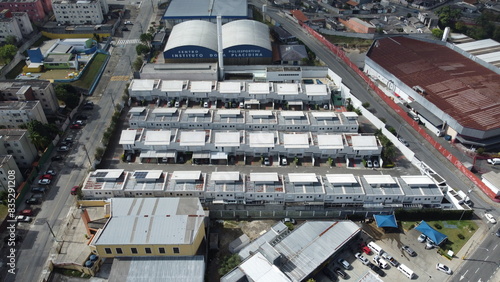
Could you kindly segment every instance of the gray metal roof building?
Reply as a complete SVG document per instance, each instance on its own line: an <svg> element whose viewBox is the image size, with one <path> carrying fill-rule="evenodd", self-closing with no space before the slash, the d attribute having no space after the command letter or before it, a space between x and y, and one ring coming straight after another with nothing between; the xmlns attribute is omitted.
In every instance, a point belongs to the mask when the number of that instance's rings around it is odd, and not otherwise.
<svg viewBox="0 0 500 282"><path fill-rule="evenodd" d="M160 282L168 281L171 282L183 282L187 281L194 282L204 282L205 263L203 256L186 256L184 257L163 257L147 258L143 257L114 259L110 274L108 280L110 282L128 282L137 281Z"/></svg>
<svg viewBox="0 0 500 282"><path fill-rule="evenodd" d="M216 17L220 15L224 23L238 19L244 19L248 18L247 0L171 0L162 18L173 25L182 22L190 20L201 19L214 22L216 21Z"/></svg>

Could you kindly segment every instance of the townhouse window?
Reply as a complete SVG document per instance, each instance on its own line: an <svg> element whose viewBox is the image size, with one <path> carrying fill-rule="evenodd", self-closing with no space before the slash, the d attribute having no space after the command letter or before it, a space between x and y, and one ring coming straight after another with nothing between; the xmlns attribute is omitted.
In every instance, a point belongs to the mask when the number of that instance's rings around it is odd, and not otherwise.
<svg viewBox="0 0 500 282"><path fill-rule="evenodd" d="M138 252L137 253L137 248L131 248L132 255L133 254L137 254Z"/></svg>
<svg viewBox="0 0 500 282"><path fill-rule="evenodd" d="M123 254L122 248L116 248L116 253L119 254Z"/></svg>
<svg viewBox="0 0 500 282"><path fill-rule="evenodd" d="M175 254L179 254L180 252L179 248L178 247L174 247L173 249L173 253Z"/></svg>
<svg viewBox="0 0 500 282"><path fill-rule="evenodd" d="M167 253L165 251L165 248L161 247L159 249L159 253L163 254Z"/></svg>
<svg viewBox="0 0 500 282"><path fill-rule="evenodd" d="M151 248L145 248L146 255L147 254L151 254Z"/></svg>
<svg viewBox="0 0 500 282"><path fill-rule="evenodd" d="M105 253L108 254L112 254L112 252L111 248L105 248Z"/></svg>

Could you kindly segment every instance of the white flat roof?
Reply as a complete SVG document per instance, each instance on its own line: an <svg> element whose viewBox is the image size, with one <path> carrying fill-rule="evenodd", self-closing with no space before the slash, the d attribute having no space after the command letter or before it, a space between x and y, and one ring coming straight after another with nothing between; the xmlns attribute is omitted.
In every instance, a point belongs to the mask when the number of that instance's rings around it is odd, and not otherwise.
<svg viewBox="0 0 500 282"><path fill-rule="evenodd" d="M278 83L277 86L277 91L276 91L278 95L298 95L298 84L294 83Z"/></svg>
<svg viewBox="0 0 500 282"><path fill-rule="evenodd" d="M171 130L161 130L151 131L151 130L146 132L145 141L144 140L144 145L170 145Z"/></svg>
<svg viewBox="0 0 500 282"><path fill-rule="evenodd" d="M288 174L289 180L290 182L295 183L314 183L318 182L318 179L315 173L290 173Z"/></svg>
<svg viewBox="0 0 500 282"><path fill-rule="evenodd" d="M302 133L300 134L283 134L283 142L284 146L286 149L293 148L309 148L309 135L306 133Z"/></svg>
<svg viewBox="0 0 500 282"><path fill-rule="evenodd" d="M231 93L237 94L241 92L241 83L239 82L219 82L219 92L225 94L233 94Z"/></svg>
<svg viewBox="0 0 500 282"><path fill-rule="evenodd" d="M174 180L196 180L200 179L201 175L201 171L173 171L171 179Z"/></svg>
<svg viewBox="0 0 500 282"><path fill-rule="evenodd" d="M189 108L184 110L184 113L188 115L201 115L199 114L206 115L209 111L209 109L203 108Z"/></svg>
<svg viewBox="0 0 500 282"><path fill-rule="evenodd" d="M191 92L206 92L208 93L212 91L212 81L191 81L190 84L191 84L190 86Z"/></svg>
<svg viewBox="0 0 500 282"><path fill-rule="evenodd" d="M147 109L144 107L132 107L129 111L129 113L141 113Z"/></svg>
<svg viewBox="0 0 500 282"><path fill-rule="evenodd" d="M255 117L261 116L268 117L273 115L273 112L270 110L252 110L248 111L248 113L250 116Z"/></svg>
<svg viewBox="0 0 500 282"><path fill-rule="evenodd" d="M216 181L239 181L240 179L240 175L239 171L219 171L217 172L212 172L211 175L211 180Z"/></svg>
<svg viewBox="0 0 500 282"><path fill-rule="evenodd" d="M406 184L411 185L431 185L436 183L428 176L426 175L413 175L411 176L401 176L401 178Z"/></svg>
<svg viewBox="0 0 500 282"><path fill-rule="evenodd" d="M500 43L492 39L483 39L485 40L480 40L466 43L456 44L456 46L463 50L468 52L480 49L491 48L496 46L500 46Z"/></svg>
<svg viewBox="0 0 500 282"><path fill-rule="evenodd" d="M281 116L286 117L302 117L304 116L304 112L302 111L280 111Z"/></svg>
<svg viewBox="0 0 500 282"><path fill-rule="evenodd" d="M249 94L269 94L270 92L270 83L248 83L248 90Z"/></svg>
<svg viewBox="0 0 500 282"><path fill-rule="evenodd" d="M306 94L309 96L320 96L329 95L327 88L325 84L306 84L305 86Z"/></svg>
<svg viewBox="0 0 500 282"><path fill-rule="evenodd" d="M384 184L395 184L396 182L392 176L388 175L364 175L363 177L366 181L367 183L371 185Z"/></svg>
<svg viewBox="0 0 500 282"><path fill-rule="evenodd" d="M358 183L358 182L354 176L353 174L327 174L325 175L329 183L349 184Z"/></svg>
<svg viewBox="0 0 500 282"><path fill-rule="evenodd" d="M184 81L180 80L163 80L161 84L161 91L164 92L179 92L183 90Z"/></svg>
<svg viewBox="0 0 500 282"><path fill-rule="evenodd" d="M356 112L355 112L342 112L343 115L348 118L351 117L356 117L357 119L358 115Z"/></svg>
<svg viewBox="0 0 500 282"><path fill-rule="evenodd" d="M312 112L311 115L315 118L319 120L322 119L328 119L330 120L336 117L337 115L333 112L328 112L324 111L326 112Z"/></svg>
<svg viewBox="0 0 500 282"><path fill-rule="evenodd" d="M180 135L180 146L203 146L205 145L205 141L206 135L205 131L182 131Z"/></svg>
<svg viewBox="0 0 500 282"><path fill-rule="evenodd" d="M374 136L351 136L353 150L376 150L378 149L376 137Z"/></svg>
<svg viewBox="0 0 500 282"><path fill-rule="evenodd" d="M250 173L250 181L255 182L278 182L279 180L278 173L274 172L269 172L271 173Z"/></svg>
<svg viewBox="0 0 500 282"><path fill-rule="evenodd" d="M268 261L259 251L252 256L237 267L247 276L245 277L250 277L250 281L262 282L266 281L281 282L289 282L293 280L291 280L273 264Z"/></svg>
<svg viewBox="0 0 500 282"><path fill-rule="evenodd" d="M159 179L161 176L163 172L162 170L137 170L133 172L133 177L137 179Z"/></svg>
<svg viewBox="0 0 500 282"><path fill-rule="evenodd" d="M332 135L320 134L322 135L317 135L317 140L319 149L340 149L344 148L344 144L342 135L338 134Z"/></svg>
<svg viewBox="0 0 500 282"><path fill-rule="evenodd" d="M240 140L240 132L236 131L237 132L215 132L215 138L214 142L216 147L237 147L241 145Z"/></svg>
<svg viewBox="0 0 500 282"><path fill-rule="evenodd" d="M476 57L488 63L494 63L500 61L500 51L496 51L498 52L494 52L485 54L477 55Z"/></svg>
<svg viewBox="0 0 500 282"><path fill-rule="evenodd" d="M250 132L249 135L249 143L250 147L274 147L275 144L274 139L274 133L268 132Z"/></svg>
<svg viewBox="0 0 500 282"><path fill-rule="evenodd" d="M97 178L116 179L120 177L124 171L124 169L98 169L91 173L91 177Z"/></svg>
<svg viewBox="0 0 500 282"><path fill-rule="evenodd" d="M137 132L137 130L129 129L125 130L122 130L122 131L119 143L121 145L131 144L135 144L135 140Z"/></svg>
<svg viewBox="0 0 500 282"><path fill-rule="evenodd" d="M153 109L152 114L156 115L159 114L165 114L172 115L177 112L177 108L173 108L163 107L161 108L157 108Z"/></svg>
<svg viewBox="0 0 500 282"><path fill-rule="evenodd" d="M241 110L237 109L219 109L221 110L217 110L217 114L221 116L237 116L241 114Z"/></svg>
<svg viewBox="0 0 500 282"><path fill-rule="evenodd" d="M134 91L148 91L153 90L155 82L155 80L151 79L133 79L131 85L131 89Z"/></svg>

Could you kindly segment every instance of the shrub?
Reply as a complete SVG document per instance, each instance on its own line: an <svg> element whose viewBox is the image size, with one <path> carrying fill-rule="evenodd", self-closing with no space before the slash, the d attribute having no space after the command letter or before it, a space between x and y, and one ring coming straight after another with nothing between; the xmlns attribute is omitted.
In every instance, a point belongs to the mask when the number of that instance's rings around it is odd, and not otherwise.
<svg viewBox="0 0 500 282"><path fill-rule="evenodd" d="M434 226L436 229L442 229L442 227L439 223L435 223Z"/></svg>
<svg viewBox="0 0 500 282"><path fill-rule="evenodd" d="M370 103L369 102L366 102L362 103L362 106L365 108L369 108L370 107Z"/></svg>
<svg viewBox="0 0 500 282"><path fill-rule="evenodd" d="M469 224L468 228L470 231L474 231L475 230L474 226L470 225Z"/></svg>
<svg viewBox="0 0 500 282"><path fill-rule="evenodd" d="M415 224L413 224L409 226L409 230L410 230L414 228L415 228Z"/></svg>
<svg viewBox="0 0 500 282"><path fill-rule="evenodd" d="M466 238L465 237L463 234L459 233L457 236L458 238L462 240Z"/></svg>

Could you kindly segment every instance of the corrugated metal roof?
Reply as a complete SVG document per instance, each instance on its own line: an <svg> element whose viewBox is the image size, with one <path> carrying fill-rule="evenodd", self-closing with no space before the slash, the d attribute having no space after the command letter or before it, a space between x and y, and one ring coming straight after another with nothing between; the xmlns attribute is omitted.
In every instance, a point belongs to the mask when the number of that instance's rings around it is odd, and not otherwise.
<svg viewBox="0 0 500 282"><path fill-rule="evenodd" d="M467 58L443 45L435 44L405 37L393 37L377 40L367 54L369 58L410 87L421 86L426 92L425 98L451 117L464 127L485 131L500 128L500 96L497 91L500 87L500 75Z"/></svg>
<svg viewBox="0 0 500 282"><path fill-rule="evenodd" d="M172 0L165 12L162 19L169 19L210 18L214 18L220 15L223 18L247 18L247 0Z"/></svg>
<svg viewBox="0 0 500 282"><path fill-rule="evenodd" d="M265 233L254 240L249 244L242 249L241 250L238 254L243 260L247 258L252 254L256 252L264 243L273 241L276 237L288 231L288 227L283 223L282 222L278 222L269 230Z"/></svg>
<svg viewBox="0 0 500 282"><path fill-rule="evenodd" d="M187 21L178 24L173 27L163 52L171 50L175 48L186 46L200 46L211 50L217 53L217 29L216 25L207 21L197 20L193 20ZM192 7L197 7L200 5L195 5Z"/></svg>
<svg viewBox="0 0 500 282"><path fill-rule="evenodd" d="M267 25L257 21L251 20L238 20L236 21L228 22L222 26L222 31L223 35L222 39L223 49L229 48L240 45L244 45L255 46L263 48L271 51L271 45L269 37L269 29Z"/></svg>
<svg viewBox="0 0 500 282"><path fill-rule="evenodd" d="M205 264L203 256L168 256L166 257L145 257L123 258L118 258L114 259L108 280L110 282L136 282L140 281L157 282L163 282L167 281L172 282L203 282L205 273Z"/></svg>
<svg viewBox="0 0 500 282"><path fill-rule="evenodd" d="M244 273L249 281L262 282L272 281L273 282L292 282L284 273L279 270L279 268L270 262L259 252L241 264L237 267Z"/></svg>

